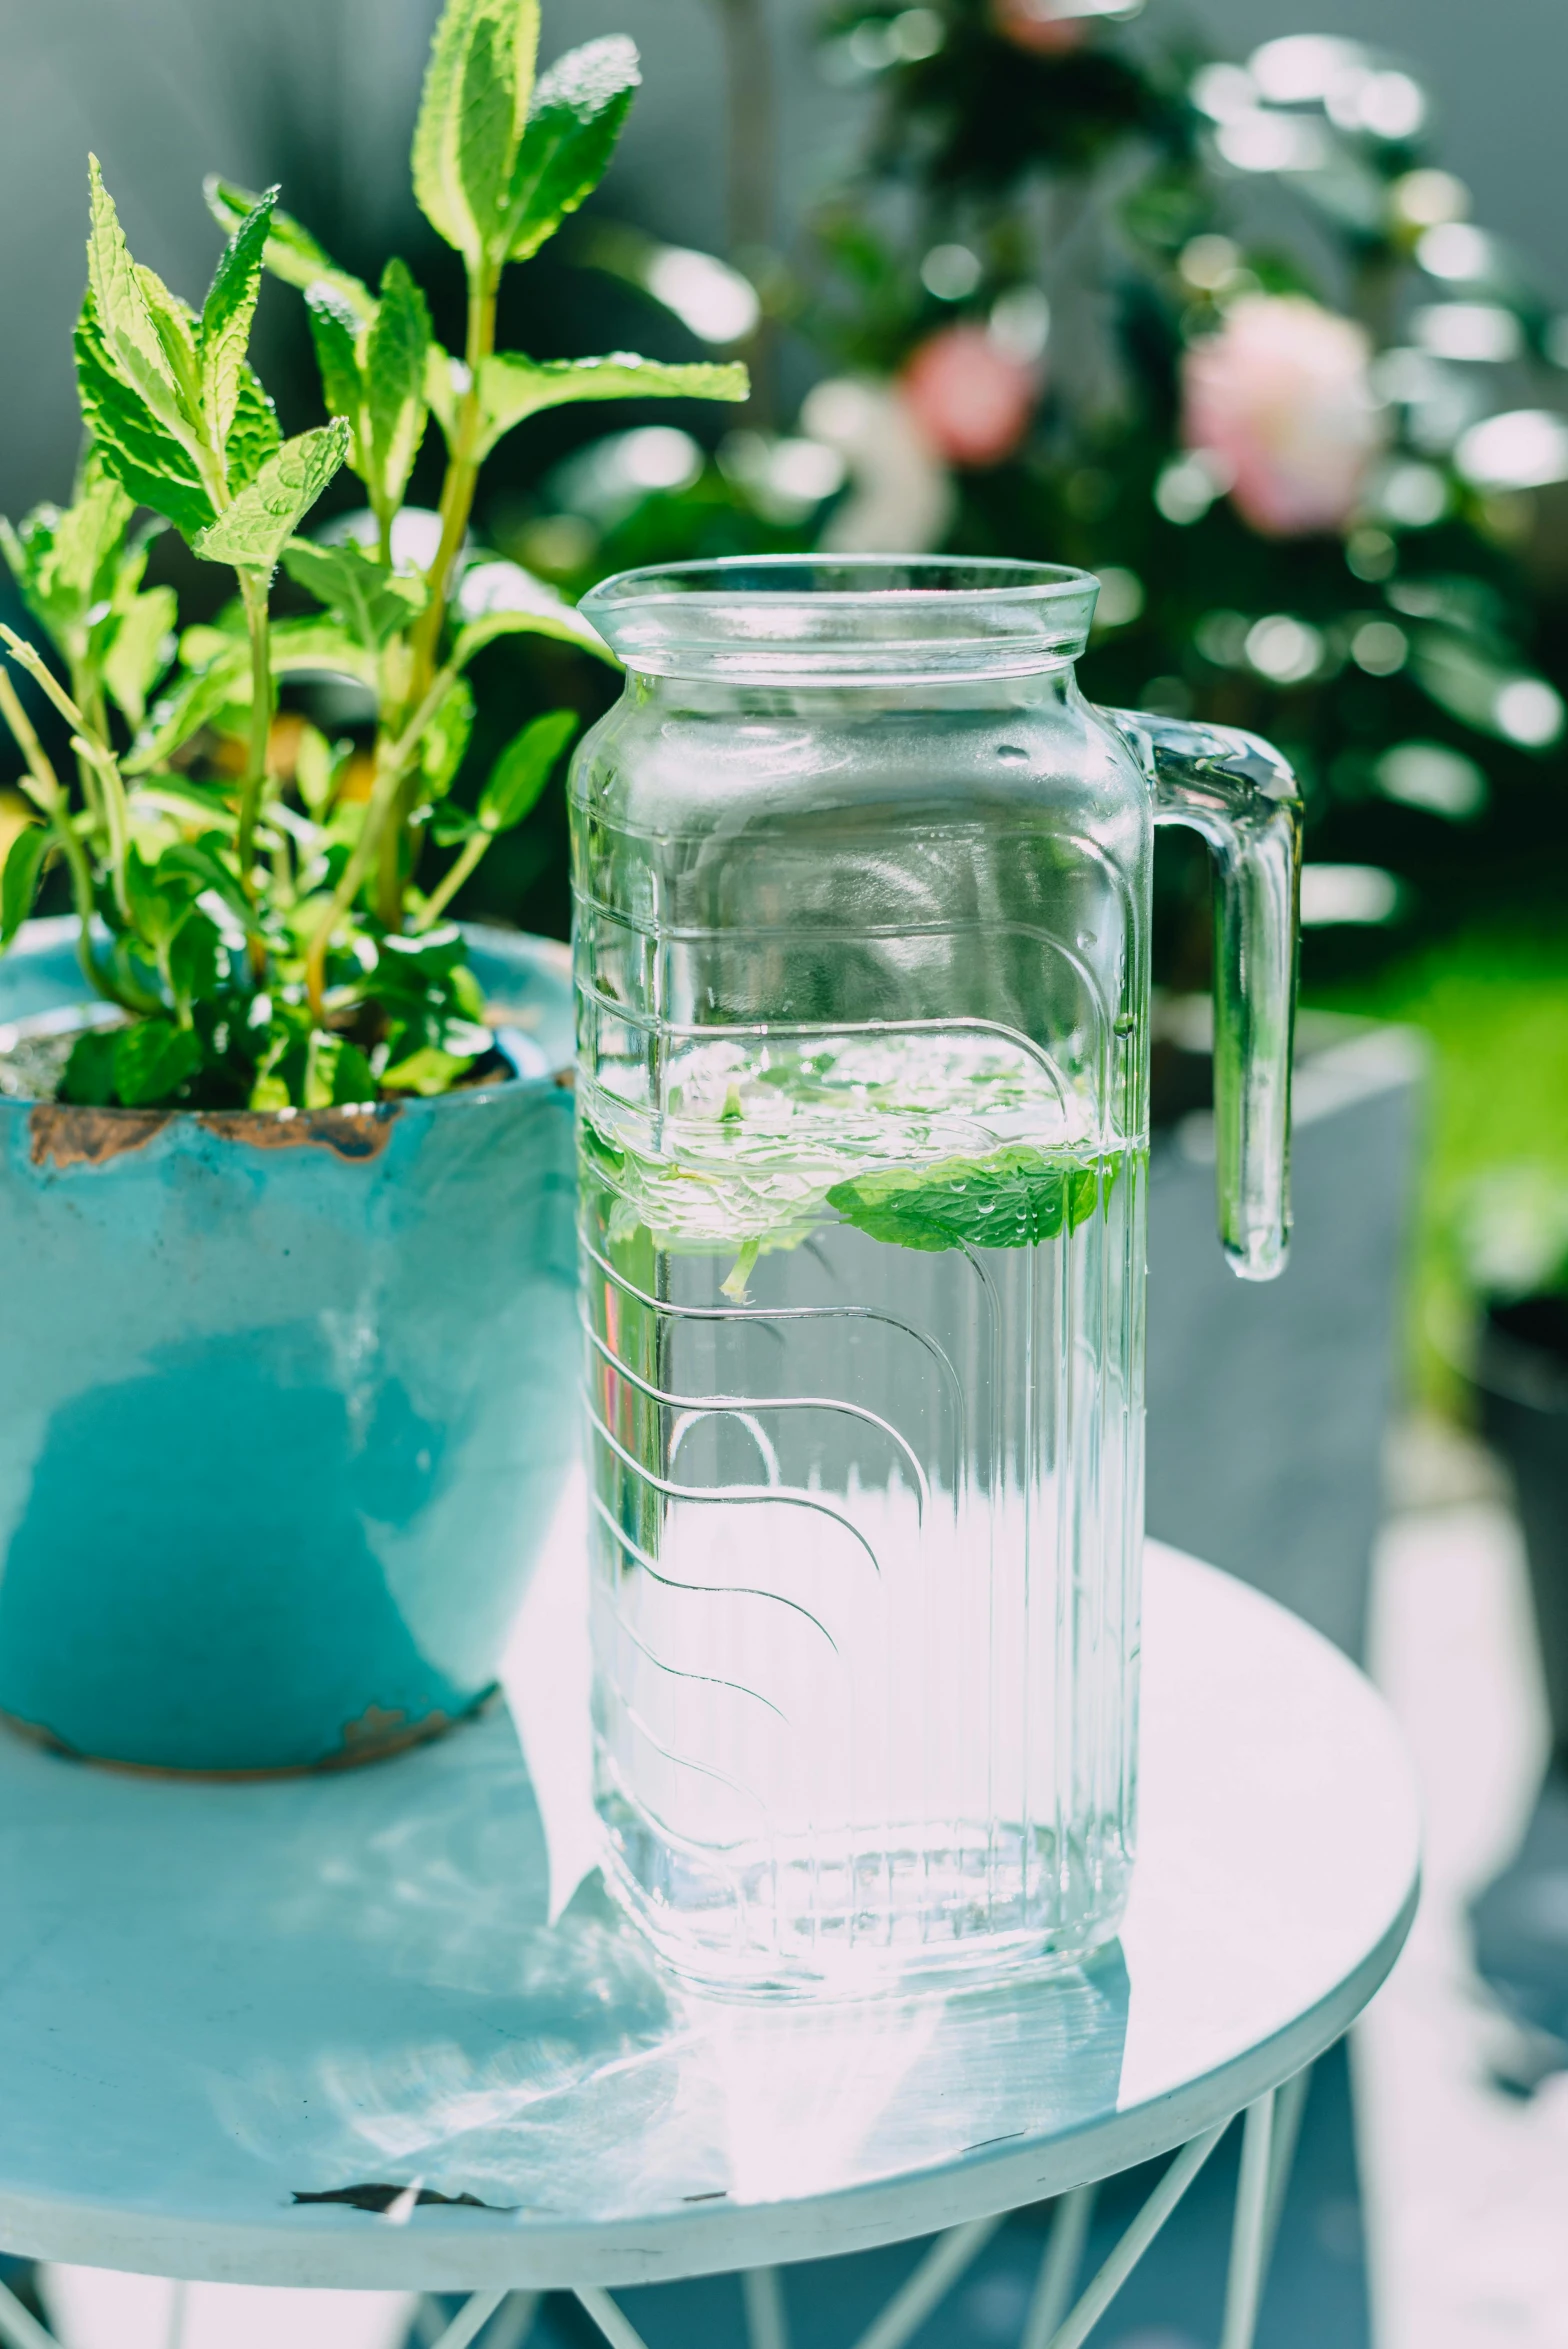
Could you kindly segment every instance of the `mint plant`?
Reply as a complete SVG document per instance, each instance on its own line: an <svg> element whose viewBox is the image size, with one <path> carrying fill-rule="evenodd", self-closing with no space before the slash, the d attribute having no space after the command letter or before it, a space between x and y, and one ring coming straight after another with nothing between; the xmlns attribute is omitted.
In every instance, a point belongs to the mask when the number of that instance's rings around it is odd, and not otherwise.
<svg viewBox="0 0 1568 2349"><path fill-rule="evenodd" d="M0 541L51 660L9 628L3 646L69 724L74 774L57 773L2 662L0 708L25 762L20 784L36 815L11 845L0 880L0 948L14 940L53 864L68 874L86 982L124 1017L82 1033L63 1072L61 1098L91 1105L310 1108L445 1091L494 1065L482 998L447 908L495 838L527 817L577 726L569 709L534 719L504 751L471 812L449 798L473 725L470 663L502 634L550 635L611 657L571 606L517 565L475 555L468 531L484 458L523 419L564 402L658 396L745 399L746 371L735 364L663 365L632 356L552 362L494 349L501 274L537 251L603 176L640 77L633 43L615 35L574 50L536 80L538 0L449 0L435 34L412 146L413 189L423 213L466 266L468 327L461 357L440 347L413 272L392 258L374 291L338 266L276 200L211 180L206 199L229 238L199 313L133 259L94 158L86 288L74 346L87 449L70 507L40 506ZM287 440L246 353L264 269L304 293L329 421ZM370 757L303 724L281 756L278 691L294 675L325 670L369 688L377 714ZM174 590L143 584L151 536L168 525L234 577L236 594L213 627L177 628ZM431 419L447 446L437 547L417 568L399 550L396 523ZM323 491L345 464L363 483L373 537L328 543L300 533ZM274 618L271 592L278 566L317 608L309 617ZM451 860L432 878L431 849Z"/></svg>

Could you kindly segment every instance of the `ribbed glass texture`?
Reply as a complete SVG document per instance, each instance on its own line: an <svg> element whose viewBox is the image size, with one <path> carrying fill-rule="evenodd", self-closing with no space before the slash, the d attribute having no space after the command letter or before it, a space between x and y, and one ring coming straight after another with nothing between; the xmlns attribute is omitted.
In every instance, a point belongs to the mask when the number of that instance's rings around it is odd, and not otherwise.
<svg viewBox="0 0 1568 2349"><path fill-rule="evenodd" d="M1133 1861L1141 1479L1149 872L1155 794L1122 732L1087 709L1072 683L1094 583L1025 566L816 564L792 560L631 576L599 590L586 608L630 666L624 698L584 743L572 772L586 1386L590 1419L597 1788L615 1886L671 1962L696 1978L751 1991L855 1990L909 1973L1076 1959L1115 1930Z"/></svg>

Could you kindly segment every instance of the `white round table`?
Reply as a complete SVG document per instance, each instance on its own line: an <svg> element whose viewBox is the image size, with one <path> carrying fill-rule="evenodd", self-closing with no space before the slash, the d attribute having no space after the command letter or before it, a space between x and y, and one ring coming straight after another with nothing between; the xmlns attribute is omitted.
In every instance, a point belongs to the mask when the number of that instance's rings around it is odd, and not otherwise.
<svg viewBox="0 0 1568 2349"><path fill-rule="evenodd" d="M1146 1584L1140 1858L1121 1940L1082 1971L859 2003L732 2005L686 1992L659 1971L582 1859L582 1788L562 1792L559 1756L531 1772L505 1710L397 1760L346 1774L235 1786L146 1779L78 1766L0 1735L0 2247L41 2259L250 2283L472 2291L448 2338L459 2349L509 2291L572 2288L614 2344L637 2342L608 2287L745 2268L754 2345L784 2340L772 2272L782 2263L947 2230L867 2342L896 2349L1008 2210L1063 2196L1026 2341L1077 2344L1231 2119L1248 2108L1225 2349L1248 2342L1289 2148L1273 2095L1339 2038L1390 1969L1411 1920L1419 1877L1416 1803L1398 1736L1378 1695L1340 1654L1278 1607L1219 1572L1151 1543ZM1091 2181L1183 2148L1101 2279L1068 2315ZM576 1698L574 1632L553 1656L551 1627L576 1621L565 1585L532 1612L532 1686ZM6 2295L0 2338L32 2349L45 2337Z"/></svg>

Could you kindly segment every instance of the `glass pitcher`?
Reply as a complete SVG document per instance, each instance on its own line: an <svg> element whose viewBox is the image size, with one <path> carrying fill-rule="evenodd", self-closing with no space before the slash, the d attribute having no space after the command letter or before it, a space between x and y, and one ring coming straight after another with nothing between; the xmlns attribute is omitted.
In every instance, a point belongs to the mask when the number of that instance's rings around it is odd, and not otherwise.
<svg viewBox="0 0 1568 2349"><path fill-rule="evenodd" d="M1288 767L1254 736L1091 708L1075 686L1098 583L1067 569L1000 562L782 559L685 564L607 580L582 607L626 665L624 697L582 742L572 772L580 1158L593 1558L596 1790L615 1887L670 1962L698 1980L757 1991L858 1989L913 1972L1075 1960L1116 1930L1134 1855L1152 826L1192 825L1217 859L1215 1076L1220 1239L1242 1278L1270 1279L1284 1264L1300 810Z"/></svg>

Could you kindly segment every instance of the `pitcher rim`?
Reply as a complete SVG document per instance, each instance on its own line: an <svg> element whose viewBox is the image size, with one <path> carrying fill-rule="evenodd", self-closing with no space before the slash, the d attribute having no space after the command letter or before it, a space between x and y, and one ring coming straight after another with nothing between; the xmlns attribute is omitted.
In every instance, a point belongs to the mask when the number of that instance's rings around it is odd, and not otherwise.
<svg viewBox="0 0 1568 2349"><path fill-rule="evenodd" d="M610 576L584 595L580 608L629 670L647 675L711 675L806 684L882 677L943 679L1027 673L1074 659L1084 648L1100 583L1093 574L1071 567L986 556L807 553L697 559L633 569Z"/></svg>

